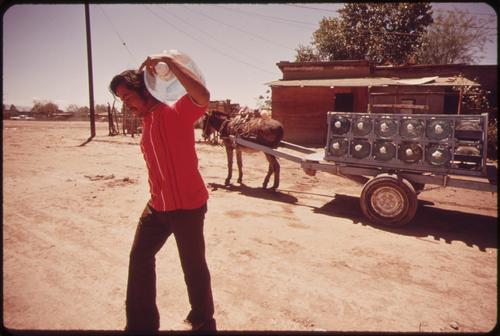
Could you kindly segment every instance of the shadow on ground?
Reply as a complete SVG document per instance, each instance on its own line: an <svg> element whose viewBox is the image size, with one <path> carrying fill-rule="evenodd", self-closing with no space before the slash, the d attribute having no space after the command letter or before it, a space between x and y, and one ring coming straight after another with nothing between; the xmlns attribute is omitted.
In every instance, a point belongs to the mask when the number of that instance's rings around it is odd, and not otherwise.
<svg viewBox="0 0 500 336"><path fill-rule="evenodd" d="M291 204L295 204L299 201L296 197L279 191L275 191L270 189L266 189L259 187L250 187L244 184L237 185L229 184L231 185L226 185L215 183L209 183L208 186L213 192L219 189L224 189L224 190L237 192L245 196L274 201L286 203Z"/></svg>
<svg viewBox="0 0 500 336"><path fill-rule="evenodd" d="M363 215L360 204L359 197L336 194L332 200L319 208L314 208L313 212L352 220L354 224L370 225L379 229L399 234L421 238L426 237L430 237L437 241L442 239L449 244L453 241L460 241L471 247L477 246L482 252L487 248L497 248L498 244L497 237L497 217L468 213L452 210L438 208L431 202L420 200L415 218L407 225L401 228L385 227L370 223Z"/></svg>

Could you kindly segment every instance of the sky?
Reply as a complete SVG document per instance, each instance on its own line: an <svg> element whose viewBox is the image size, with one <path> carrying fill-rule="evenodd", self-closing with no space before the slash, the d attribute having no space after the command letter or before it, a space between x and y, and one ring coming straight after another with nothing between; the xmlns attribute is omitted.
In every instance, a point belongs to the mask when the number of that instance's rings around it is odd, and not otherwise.
<svg viewBox="0 0 500 336"><path fill-rule="evenodd" d="M265 84L282 78L282 74L276 64L281 61L294 61L298 45L307 45L311 42L313 33L323 17L336 17L338 9L343 7L342 3L234 4L228 3L210 4L91 4L90 9L94 104L113 104L114 97L107 88L113 76L126 69L138 68L148 55L160 53L164 50L175 49L188 54L202 71L212 100L230 100L243 106L257 107L258 97L265 94L269 87ZM9 8L3 13L2 26L3 104L32 107L34 100L55 102L63 111L68 105L89 106L89 92L85 12L83 4L19 4ZM497 16L495 10L486 3L432 3L434 11L464 9L482 19L487 19L495 38L488 45L479 64L497 64Z"/></svg>

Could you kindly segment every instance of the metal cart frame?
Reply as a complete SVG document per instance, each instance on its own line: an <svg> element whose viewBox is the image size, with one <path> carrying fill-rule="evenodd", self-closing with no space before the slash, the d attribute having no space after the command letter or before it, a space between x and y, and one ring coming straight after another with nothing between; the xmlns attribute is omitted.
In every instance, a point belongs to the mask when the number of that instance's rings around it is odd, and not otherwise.
<svg viewBox="0 0 500 336"><path fill-rule="evenodd" d="M486 162L488 114L476 115L384 114L328 112L328 138L324 153L291 143L282 141L280 145L288 151L273 149L239 137L232 138L236 143L297 163L308 175L314 175L318 170L347 178L363 185L360 202L363 213L370 220L376 224L388 226L402 226L408 224L415 216L418 204L417 195L424 190L425 184L491 192L497 192L497 167ZM346 118L351 121L355 118L367 118L373 122L385 118L395 121L398 125L409 118L422 121L426 125L439 119L450 124L450 134L442 139L432 139L425 135L409 140L399 132L387 137L376 135L372 131L363 137L356 136L353 132L352 121L343 134L334 134L333 124L337 117ZM392 141L396 147L408 141L418 143L423 149L423 158L411 163L403 162L397 153L393 158L384 161L376 160L373 154L373 146L366 158L358 158L351 156L351 145L344 155L336 157L329 150L333 139L340 137L349 143L356 139L361 139L372 144L379 140ZM425 152L430 144L437 144L450 149L450 160L444 164L437 166L425 160ZM455 152L460 144L476 146L480 149L480 155L464 156ZM477 120L480 130L457 130L457 122Z"/></svg>

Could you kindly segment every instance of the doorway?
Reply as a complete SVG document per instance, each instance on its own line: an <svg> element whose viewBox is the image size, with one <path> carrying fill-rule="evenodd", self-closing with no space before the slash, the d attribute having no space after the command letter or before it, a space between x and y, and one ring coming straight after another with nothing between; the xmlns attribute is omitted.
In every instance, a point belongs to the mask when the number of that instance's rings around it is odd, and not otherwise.
<svg viewBox="0 0 500 336"><path fill-rule="evenodd" d="M336 93L335 96L334 111L339 112L354 112L354 98L352 93Z"/></svg>

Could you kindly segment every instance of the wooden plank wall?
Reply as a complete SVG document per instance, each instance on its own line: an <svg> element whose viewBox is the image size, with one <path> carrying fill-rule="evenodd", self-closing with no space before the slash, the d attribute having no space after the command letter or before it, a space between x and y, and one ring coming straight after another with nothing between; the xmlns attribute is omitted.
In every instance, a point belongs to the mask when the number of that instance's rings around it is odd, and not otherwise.
<svg viewBox="0 0 500 336"><path fill-rule="evenodd" d="M295 143L305 145L321 145L325 144L327 128L326 121L326 113L334 108L334 93L332 89L324 87L272 87L272 114L273 118L281 122L284 128L284 140Z"/></svg>
<svg viewBox="0 0 500 336"><path fill-rule="evenodd" d="M449 113L453 114L457 111L444 111L444 97L443 93L447 91L446 88L435 86L424 87L418 86L406 86L404 87L382 87L372 88L371 93L377 93L386 92L396 94L393 96L372 96L371 100L371 104L401 104L403 99L414 99L416 105L426 105L430 108L425 111L416 111L412 113L421 113L425 114L429 113L436 114ZM391 108L373 108L372 113L400 113L399 110ZM411 94L416 92L427 94ZM404 93L408 91L408 95Z"/></svg>
<svg viewBox="0 0 500 336"><path fill-rule="evenodd" d="M272 88L272 117L283 124L285 132L283 140L302 145L324 146L326 144L327 122L327 112L334 110L336 93L353 93L354 97L354 103L353 112L366 112L368 101L368 92L366 87L359 87L355 88L347 87L286 87L276 86Z"/></svg>
<svg viewBox="0 0 500 336"><path fill-rule="evenodd" d="M353 112L357 112L366 113L368 104L369 97L368 96L368 88L366 87L352 87L352 92L354 96L354 103Z"/></svg>

